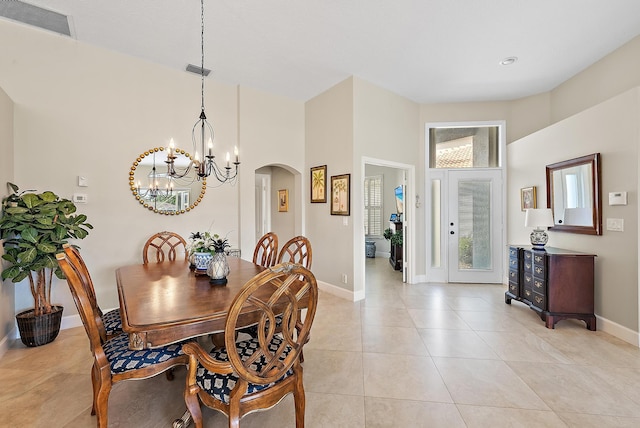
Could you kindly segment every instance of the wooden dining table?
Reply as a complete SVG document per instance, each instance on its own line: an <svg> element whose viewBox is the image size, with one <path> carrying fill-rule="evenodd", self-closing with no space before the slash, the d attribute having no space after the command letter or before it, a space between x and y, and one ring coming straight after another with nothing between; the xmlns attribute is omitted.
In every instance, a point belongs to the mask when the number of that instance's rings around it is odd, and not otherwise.
<svg viewBox="0 0 640 428"><path fill-rule="evenodd" d="M227 285L211 285L207 275L196 275L189 267L189 262L183 261L129 265L116 269L117 286L124 332L129 333L129 349L136 350L157 347L206 334L224 331L227 313L233 300L244 284L266 268L233 256L227 258L230 269ZM244 319L246 326L256 322L256 318L247 313Z"/></svg>

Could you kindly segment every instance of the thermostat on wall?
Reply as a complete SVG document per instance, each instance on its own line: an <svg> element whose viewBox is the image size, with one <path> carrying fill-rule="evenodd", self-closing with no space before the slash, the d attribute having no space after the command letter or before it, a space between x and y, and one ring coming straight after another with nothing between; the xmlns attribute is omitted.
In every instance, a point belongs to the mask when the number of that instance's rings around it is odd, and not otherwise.
<svg viewBox="0 0 640 428"><path fill-rule="evenodd" d="M625 191L623 192L610 192L609 195L609 204L610 206L617 205L627 205L627 192Z"/></svg>

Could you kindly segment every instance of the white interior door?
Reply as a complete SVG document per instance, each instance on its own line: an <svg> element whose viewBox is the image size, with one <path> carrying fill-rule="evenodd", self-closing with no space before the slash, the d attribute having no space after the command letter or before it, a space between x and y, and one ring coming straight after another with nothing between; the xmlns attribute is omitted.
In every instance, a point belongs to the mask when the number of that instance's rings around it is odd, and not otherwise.
<svg viewBox="0 0 640 428"><path fill-rule="evenodd" d="M447 218L448 248L448 282L483 283L500 283L502 279L503 264L502 257L502 223L502 172L498 170L450 170L448 180L448 214Z"/></svg>
<svg viewBox="0 0 640 428"><path fill-rule="evenodd" d="M255 174L255 211L256 209L255 217L256 239L258 239L265 234L270 231L271 227L270 214L270 200L269 196L270 192L270 175L266 174Z"/></svg>

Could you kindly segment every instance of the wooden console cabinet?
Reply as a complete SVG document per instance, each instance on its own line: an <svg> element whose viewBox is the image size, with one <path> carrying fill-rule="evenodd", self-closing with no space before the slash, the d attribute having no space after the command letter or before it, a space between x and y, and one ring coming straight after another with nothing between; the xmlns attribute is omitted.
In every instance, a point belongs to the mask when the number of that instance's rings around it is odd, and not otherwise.
<svg viewBox="0 0 640 428"><path fill-rule="evenodd" d="M545 250L534 250L529 246L520 246L510 245L509 250L509 280L508 289L505 293L505 303L510 304L512 300L521 301L537 312L548 328L553 328L558 321L565 319L579 319L584 321L589 330L596 331L596 320L594 312L594 263L595 255L545 246Z"/></svg>
<svg viewBox="0 0 640 428"><path fill-rule="evenodd" d="M403 246L390 244L390 254L389 261L394 270L401 270L403 263ZM402 222L391 222L390 227L394 233L402 230Z"/></svg>

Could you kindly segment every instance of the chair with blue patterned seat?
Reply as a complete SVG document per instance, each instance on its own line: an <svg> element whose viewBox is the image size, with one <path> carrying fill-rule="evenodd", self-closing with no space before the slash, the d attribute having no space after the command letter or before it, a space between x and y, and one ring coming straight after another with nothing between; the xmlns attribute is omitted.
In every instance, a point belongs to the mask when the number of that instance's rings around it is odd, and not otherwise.
<svg viewBox="0 0 640 428"><path fill-rule="evenodd" d="M278 255L278 238L276 234L272 232L268 232L259 239L255 247L253 257L253 263L265 267L270 267L276 264L276 260Z"/></svg>
<svg viewBox="0 0 640 428"><path fill-rule="evenodd" d="M91 277L84 261L77 247L67 243L62 245L65 254L78 269L83 278L83 283L86 287L87 296L97 316L96 321L104 327L99 331L104 331L105 335L102 339L107 340L123 333L122 322L119 309L114 309L103 313L97 302L95 291Z"/></svg>
<svg viewBox="0 0 640 428"><path fill-rule="evenodd" d="M278 256L277 263L288 262L299 264L308 269L311 269L312 257L312 248L309 239L303 236L296 236L285 243Z"/></svg>
<svg viewBox="0 0 640 428"><path fill-rule="evenodd" d="M229 419L229 427L239 427L239 421L245 415L256 410L265 410L275 406L284 396L293 393L297 428L304 428L305 399L300 358L303 347L307 340L315 314L318 296L316 279L310 271L299 265L284 262L263 271L247 282L235 298L228 312L225 327L225 348L216 348L209 354L198 343L190 343L183 346L184 352L190 357L185 394L185 402L197 428L203 427L201 404L226 414ZM248 340L236 342L234 333L238 326L238 321L247 317L258 322L257 336ZM275 319L277 314L282 314L282 329L277 333ZM298 310L306 306L304 319L299 319Z"/></svg>
<svg viewBox="0 0 640 428"><path fill-rule="evenodd" d="M143 264L148 264L151 260L160 263L166 261L172 261L179 260L183 256L186 261L188 258L188 253L186 249L187 243L179 234L167 231L163 231L155 234L147 240L143 248Z"/></svg>
<svg viewBox="0 0 640 428"><path fill-rule="evenodd" d="M66 251L56 254L57 261L65 276L89 339L90 347L93 357L93 364L91 372L93 391L93 404L91 414L97 416L97 428L104 428L108 427L108 399L113 384L120 381L131 379L145 379L155 376L176 366L187 364L188 358L182 351L183 342L173 344L162 347L137 351L130 350L128 346L128 335L122 334L106 340L103 325L98 321L100 318L87 291L89 287L87 283L88 277L82 271L81 266L77 264L77 260L67 256Z"/></svg>

